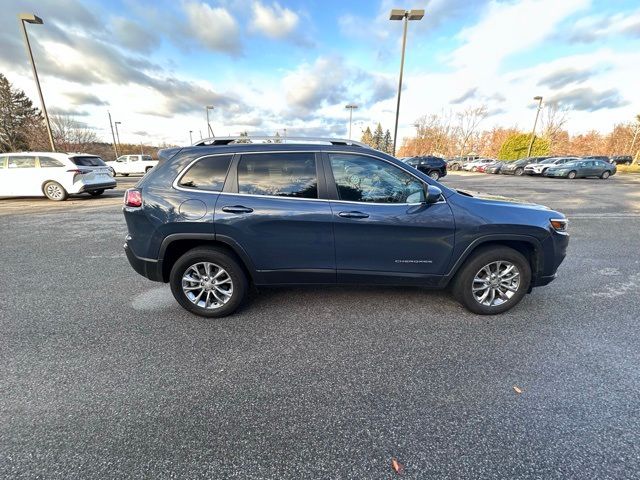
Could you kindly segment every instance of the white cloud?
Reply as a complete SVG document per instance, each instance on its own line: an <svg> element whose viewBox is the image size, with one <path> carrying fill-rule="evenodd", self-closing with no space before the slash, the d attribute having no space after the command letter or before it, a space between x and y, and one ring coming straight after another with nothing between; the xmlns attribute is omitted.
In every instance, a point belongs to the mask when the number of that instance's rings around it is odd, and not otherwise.
<svg viewBox="0 0 640 480"><path fill-rule="evenodd" d="M253 17L251 23L251 28L271 38L278 39L284 38L291 34L297 27L299 20L298 15L290 9L282 7L278 3L274 3L270 6L265 5L255 0L252 7L253 13Z"/></svg>
<svg viewBox="0 0 640 480"><path fill-rule="evenodd" d="M237 53L241 50L239 33L239 29L237 23L228 10L222 7L212 7L205 3L190 2L185 4L185 11L187 16L189 32L196 37L203 46L211 50L217 51Z"/></svg>
<svg viewBox="0 0 640 480"><path fill-rule="evenodd" d="M629 13L620 13L608 16L591 15L577 20L569 31L568 36L569 40L579 42L590 43L602 38L608 38L614 35L628 35L640 38L640 10Z"/></svg>

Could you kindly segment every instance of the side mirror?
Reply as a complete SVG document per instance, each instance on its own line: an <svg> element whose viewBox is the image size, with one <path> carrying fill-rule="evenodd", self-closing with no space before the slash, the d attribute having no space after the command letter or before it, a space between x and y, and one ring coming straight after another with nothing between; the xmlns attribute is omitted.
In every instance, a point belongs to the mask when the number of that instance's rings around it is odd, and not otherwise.
<svg viewBox="0 0 640 480"><path fill-rule="evenodd" d="M439 188L435 186L431 185L427 185L426 196L426 200L425 200L427 204L431 204L435 203L439 201L442 195L442 190Z"/></svg>

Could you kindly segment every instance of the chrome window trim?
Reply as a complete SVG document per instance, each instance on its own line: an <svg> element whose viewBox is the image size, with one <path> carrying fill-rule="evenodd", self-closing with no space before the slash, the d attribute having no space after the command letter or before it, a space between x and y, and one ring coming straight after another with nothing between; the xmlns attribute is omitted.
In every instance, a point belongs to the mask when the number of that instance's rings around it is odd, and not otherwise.
<svg viewBox="0 0 640 480"><path fill-rule="evenodd" d="M268 154L271 153L311 153L315 154L320 153L335 153L367 156L373 158L383 161L403 171L422 183L428 186L428 183L415 175L411 172L383 158L364 152L341 151L333 150L329 151L317 150L279 150L269 151L214 153L200 156L189 163L177 176L172 185L173 188L180 191L220 195L232 195L263 198L270 198L292 200L302 200L332 202L336 202L363 205L373 205L392 206L397 205L414 206L423 204L425 202L413 203L397 203L365 202L349 201L337 199L328 199L280 196L262 195L207 190L183 187L179 185L180 180L191 167L195 163L202 159L215 156L234 155ZM432 204L448 203L445 198L441 195L441 200Z"/></svg>

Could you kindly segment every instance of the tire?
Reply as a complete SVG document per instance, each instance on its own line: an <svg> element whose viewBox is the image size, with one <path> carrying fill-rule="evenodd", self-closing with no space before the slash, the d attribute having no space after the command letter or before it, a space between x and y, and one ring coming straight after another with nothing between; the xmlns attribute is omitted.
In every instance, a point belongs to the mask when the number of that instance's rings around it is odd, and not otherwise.
<svg viewBox="0 0 640 480"><path fill-rule="evenodd" d="M130 175L127 173L122 173L121 175L125 177L127 177Z"/></svg>
<svg viewBox="0 0 640 480"><path fill-rule="evenodd" d="M199 247L191 250L180 257L172 267L170 275L170 284L172 293L179 304L187 310L199 316L211 318L227 316L236 311L244 301L248 290L248 282L244 271L237 261L226 253L215 248ZM209 283L210 291L205 288L198 289L198 282L188 281L183 278L190 271L189 277L200 280L210 279L222 270L224 271L220 278L228 281L221 284L219 289ZM199 293L205 294L197 304L186 295L191 294L194 298ZM205 264L210 264L209 276L205 274ZM183 283L192 289L187 291L183 290ZM197 276L193 269L195 265L198 272ZM230 297L226 294L229 290L231 291ZM205 305L201 303L206 296Z"/></svg>
<svg viewBox="0 0 640 480"><path fill-rule="evenodd" d="M606 170L601 174L600 178L604 180L608 179L610 176L610 172L607 170Z"/></svg>
<svg viewBox="0 0 640 480"><path fill-rule="evenodd" d="M95 197L98 196L102 195L105 191L104 189L100 189L98 190L93 190L88 192L90 195Z"/></svg>
<svg viewBox="0 0 640 480"><path fill-rule="evenodd" d="M631 162L630 161L626 161L625 164L626 166L630 166L631 164Z"/></svg>
<svg viewBox="0 0 640 480"><path fill-rule="evenodd" d="M519 167L514 171L514 175L517 176L522 176L524 172L524 169L521 167Z"/></svg>
<svg viewBox="0 0 640 480"><path fill-rule="evenodd" d="M452 171L456 171L460 170L460 165L457 164L453 164L450 168Z"/></svg>
<svg viewBox="0 0 640 480"><path fill-rule="evenodd" d="M50 200L57 201L63 201L67 200L68 196L68 192L58 183L54 181L49 181L44 184L43 188L43 192L46 197Z"/></svg>
<svg viewBox="0 0 640 480"><path fill-rule="evenodd" d="M439 181L440 176L439 172L435 170L433 170L428 174L429 178L430 178L437 181L438 179Z"/></svg>
<svg viewBox="0 0 640 480"><path fill-rule="evenodd" d="M577 177L577 173L575 171L571 171L567 174L567 178L570 179L575 179Z"/></svg>
<svg viewBox="0 0 640 480"><path fill-rule="evenodd" d="M149 172L153 167L147 167L145 170L145 174Z"/></svg>
<svg viewBox="0 0 640 480"><path fill-rule="evenodd" d="M465 308L474 313L482 315L490 315L504 313L519 303L528 290L531 280L531 268L529 263L523 255L512 248L497 245L483 248L472 254L470 258L466 260L454 279L452 291L454 296ZM485 268L489 268L494 273L501 271L506 279L513 275L514 270L518 275L505 286L499 283L499 277L491 281L496 283L491 285L474 280L476 278L491 278ZM488 290L485 301L491 304L482 303L474 295L483 295ZM510 272L505 270L510 266L515 267ZM477 293L473 292L474 285L479 289ZM493 299L489 302L491 295L493 289ZM505 287L515 288L514 292ZM485 289L481 289L483 285L487 285ZM498 291L493 285L500 288Z"/></svg>

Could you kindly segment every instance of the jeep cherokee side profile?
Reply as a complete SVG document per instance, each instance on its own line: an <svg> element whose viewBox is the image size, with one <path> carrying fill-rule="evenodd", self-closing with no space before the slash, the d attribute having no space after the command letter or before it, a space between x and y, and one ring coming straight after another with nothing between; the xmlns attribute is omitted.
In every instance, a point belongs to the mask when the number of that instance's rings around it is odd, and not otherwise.
<svg viewBox="0 0 640 480"><path fill-rule="evenodd" d="M550 283L564 258L569 240L566 217L545 207L479 198L448 188L393 157L354 141L333 139L288 139L288 143L248 143L246 137L207 139L190 147L162 150L160 163L133 188L126 192L123 207L128 230L124 247L129 261L136 271L151 280L170 283L173 296L185 309L204 317L220 317L233 313L244 301L249 285L318 284L362 284L415 285L436 288L450 287L455 297L470 311L480 314L497 314L511 309L534 287Z"/></svg>

